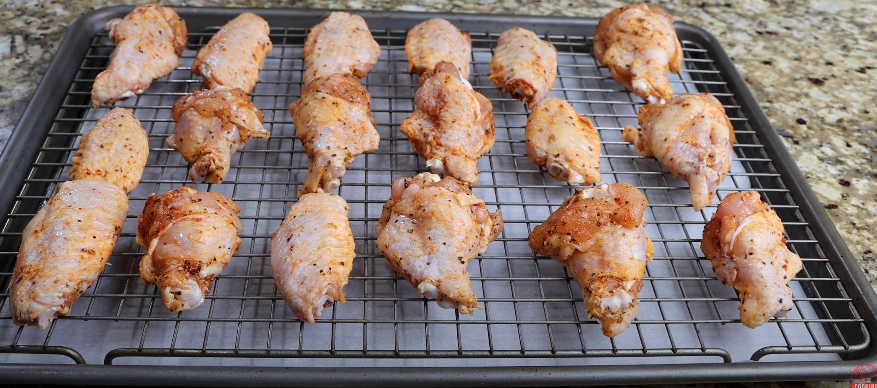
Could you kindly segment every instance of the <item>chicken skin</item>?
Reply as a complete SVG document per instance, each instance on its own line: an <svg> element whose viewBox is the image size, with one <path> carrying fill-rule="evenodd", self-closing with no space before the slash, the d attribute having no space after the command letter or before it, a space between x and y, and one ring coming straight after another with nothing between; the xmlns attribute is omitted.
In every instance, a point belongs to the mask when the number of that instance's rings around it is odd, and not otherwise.
<svg viewBox="0 0 877 388"><path fill-rule="evenodd" d="M543 99L554 86L557 69L557 51L551 43L541 40L534 32L518 27L502 32L499 38L492 58L489 64L492 70L487 78L501 89L527 104L530 109Z"/></svg>
<svg viewBox="0 0 877 388"><path fill-rule="evenodd" d="M733 128L722 105L713 95L706 94L681 94L665 105L648 105L640 107L638 119L641 131L627 125L623 132L623 139L632 143L641 156L655 156L667 170L687 181L690 186L690 194L693 207L697 212L711 204L718 186L724 181L725 176L730 170L730 160L735 139Z"/></svg>
<svg viewBox="0 0 877 388"><path fill-rule="evenodd" d="M415 287L419 293L430 299L435 299L440 307L457 309L464 314L472 314L476 308L480 309L471 287L469 274L465 269L473 258L486 252L489 243L496 239L504 226L500 211L492 214L487 211L484 201L474 196L467 186L452 177L441 179L437 174L421 173L412 178L400 178L393 183L390 198L384 206L380 220L376 226L377 246L397 274L401 275Z"/></svg>
<svg viewBox="0 0 877 388"><path fill-rule="evenodd" d="M114 184L129 194L140 181L149 153L149 141L148 134L131 110L118 107L113 109L96 122L95 127L83 135L77 150L73 157L69 175L69 180L84 179L92 179L106 181Z"/></svg>
<svg viewBox="0 0 877 388"><path fill-rule="evenodd" d="M380 140L370 108L370 94L353 75L334 74L326 78L319 78L302 88L302 97L289 107L298 136L304 147L309 160L309 169L306 179L299 192L299 196L314 192L331 192L340 186L340 178L344 175L346 168L356 157L364 152L377 149Z"/></svg>
<svg viewBox="0 0 877 388"><path fill-rule="evenodd" d="M717 278L726 286L733 285L739 295L741 302L739 308L742 324L750 328L755 328L767 322L773 317L784 317L793 309L792 290L787 284L803 267L800 257L787 248L782 221L769 205L761 201L758 192L753 190L747 193L733 192L722 200L711 220L705 225L701 249L710 261Z"/></svg>
<svg viewBox="0 0 877 388"><path fill-rule="evenodd" d="M111 56L108 68L95 78L92 90L92 106L97 107L101 104L112 104L144 92L155 79L166 76L179 65L180 57L185 48L188 37L185 23L173 9L155 4L148 3L139 5L123 19L112 19L105 25L110 37L117 45Z"/></svg>
<svg viewBox="0 0 877 388"><path fill-rule="evenodd" d="M225 86L217 86L213 89L197 91L190 95L184 97L173 106L173 117L175 124L174 134L165 139L169 147L177 149L191 167L189 174L191 180L196 183L221 183L229 171L231 155L243 148L250 139L255 138L269 139L270 133L263 126L263 114L251 101L245 92L239 89L232 89Z"/></svg>
<svg viewBox="0 0 877 388"><path fill-rule="evenodd" d="M460 76L455 66L448 62L440 62L433 72L424 73L420 79L420 87L415 95L416 110L400 125L400 131L408 137L415 151L426 160L426 165L435 174L447 173L471 186L478 183L477 160L491 149L495 140L495 125L491 102L481 94L473 90Z"/></svg>
<svg viewBox="0 0 877 388"><path fill-rule="evenodd" d="M529 116L526 127L526 147L529 158L538 165L546 167L550 175L558 180L576 184L590 185L602 180L599 165L599 158L601 147L598 133L589 119L579 115L569 103L557 98L548 98L539 102Z"/></svg>
<svg viewBox="0 0 877 388"><path fill-rule="evenodd" d="M303 51L304 56L305 72L302 80L306 86L316 79L329 77L334 74L353 75L359 78L365 77L371 70L380 56L381 52L380 46L373 38L365 21L361 16L342 12L332 12L329 17L311 29L307 37Z"/></svg>
<svg viewBox="0 0 877 388"><path fill-rule="evenodd" d="M347 283L356 254L354 250L355 243L348 219L349 209L346 201L338 195L327 193L309 193L300 197L297 203L293 205L280 227L272 236L270 251L272 272L279 291L288 305L299 319L308 323L314 323L314 317L320 317L323 308L331 306L338 300L346 303L342 289Z"/></svg>
<svg viewBox="0 0 877 388"><path fill-rule="evenodd" d="M124 190L109 182L90 179L78 179L62 183L57 192L37 213L24 229L23 238L9 291L10 309L14 323L20 326L25 324L45 328L59 315L68 315L72 305L86 289L90 287L106 265L122 229L128 209L128 199Z"/></svg>
<svg viewBox="0 0 877 388"><path fill-rule="evenodd" d="M427 71L433 71L439 62L450 62L456 67L462 79L468 79L470 72L470 66L472 46L470 34L459 29L445 19L435 18L423 22L411 29L406 37L405 50L408 61L408 71L419 75Z"/></svg>
<svg viewBox="0 0 877 388"><path fill-rule="evenodd" d="M171 312L189 310L201 305L210 291L213 279L219 275L239 248L241 241L236 232L243 229L237 214L240 210L236 203L221 194L213 192L199 192L192 187L184 187L159 195L152 195L146 199L143 212L139 215L136 242L147 250L140 261L140 278L145 284L158 286L164 306Z"/></svg>
<svg viewBox="0 0 877 388"><path fill-rule="evenodd" d="M222 27L198 53L192 65L192 71L197 76L202 76L204 88L209 89L219 85L240 89L248 93L252 92L266 57L273 47L269 37L270 30L267 21L252 13L244 13Z"/></svg>
<svg viewBox="0 0 877 388"><path fill-rule="evenodd" d="M613 10L599 21L595 34L593 48L595 57L600 64L608 67L613 78L618 82L651 104L662 104L673 98L673 90L667 79L667 72L679 73L683 57L681 45L676 35L672 16L662 9L641 4L632 4L627 6Z"/></svg>
<svg viewBox="0 0 877 388"><path fill-rule="evenodd" d="M562 206L543 223L535 228L529 237L529 246L536 254L549 256L566 266L581 288L588 311L588 315L601 323L603 335L615 337L626 329L639 312L638 293L642 288L646 264L654 257L653 245L646 233L643 215L648 203L644 195L632 185L625 183L606 184L580 191L565 200Z"/></svg>

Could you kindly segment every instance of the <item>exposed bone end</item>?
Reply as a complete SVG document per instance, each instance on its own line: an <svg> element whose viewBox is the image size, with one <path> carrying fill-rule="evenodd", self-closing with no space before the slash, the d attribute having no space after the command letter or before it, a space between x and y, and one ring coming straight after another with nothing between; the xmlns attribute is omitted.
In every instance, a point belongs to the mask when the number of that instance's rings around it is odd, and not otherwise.
<svg viewBox="0 0 877 388"><path fill-rule="evenodd" d="M466 314L472 314L471 310L464 304L447 298L431 281L424 281L419 284L417 288L420 294L429 299L434 299L439 307L447 309L455 309L460 310L461 313Z"/></svg>
<svg viewBox="0 0 877 388"><path fill-rule="evenodd" d="M175 287L167 286L162 288L162 298L164 306L171 312L177 312L194 309L204 303L204 296L200 287L194 280L189 280L181 287Z"/></svg>
<svg viewBox="0 0 877 388"><path fill-rule="evenodd" d="M430 169L432 173L437 174L445 174L446 170L444 162L441 159L433 158L426 161L426 167Z"/></svg>

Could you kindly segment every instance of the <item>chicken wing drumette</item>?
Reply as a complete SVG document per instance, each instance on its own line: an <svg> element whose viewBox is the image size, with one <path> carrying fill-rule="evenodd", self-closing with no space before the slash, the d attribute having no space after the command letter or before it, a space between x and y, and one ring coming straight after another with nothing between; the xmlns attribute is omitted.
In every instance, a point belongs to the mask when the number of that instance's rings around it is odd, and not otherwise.
<svg viewBox="0 0 877 388"><path fill-rule="evenodd" d="M627 126L623 132L624 140L631 142L642 156L655 156L667 170L687 181L690 186L690 194L693 207L698 211L712 203L718 185L722 183L730 168L730 160L735 139L733 128L722 105L713 95L706 94L683 94L674 98L665 105L646 105L640 107L638 118L642 130Z"/></svg>
<svg viewBox="0 0 877 388"><path fill-rule="evenodd" d="M526 147L528 155L533 162L548 169L549 174L558 180L576 184L589 185L598 182L602 179L599 167L599 158L601 146L598 133L589 119L579 115L568 102L555 98L547 98L538 103L529 116L526 127Z"/></svg>
<svg viewBox="0 0 877 388"><path fill-rule="evenodd" d="M69 314L72 305L97 278L105 266L122 229L128 209L127 193L134 189L142 174L149 153L148 136L130 109L116 108L97 121L94 128L85 133L73 158L69 181L62 183L55 194L37 213L25 228L10 288L10 310L15 324L22 325L26 324L44 328L57 316Z"/></svg>
<svg viewBox="0 0 877 388"><path fill-rule="evenodd" d="M377 149L380 138L375 126L376 122L370 111L370 94L353 75L334 74L326 78L316 79L302 89L302 98L289 106L297 134L304 147L310 163L306 179L298 195L314 192L331 192L338 187L348 165L359 155L364 152Z"/></svg>
<svg viewBox="0 0 877 388"><path fill-rule="evenodd" d="M305 66L305 72L303 79L305 86L318 78L325 78L335 74L353 75L359 78L365 77L371 70L380 56L381 52L380 46L373 38L365 21L361 16L342 12L332 12L329 17L314 27L308 34L303 51Z"/></svg>
<svg viewBox="0 0 877 388"><path fill-rule="evenodd" d="M384 206L380 220L376 226L377 246L394 270L416 287L418 292L428 298L435 299L441 308L454 308L465 314L472 314L477 307L477 300L471 288L470 277L465 268L473 258L486 252L489 243L496 239L503 227L502 217L499 211L492 214L487 211L484 201L474 196L468 187L452 177L441 179L437 174L421 173L412 178L400 178L393 183L391 197Z"/></svg>
<svg viewBox="0 0 877 388"><path fill-rule="evenodd" d="M450 62L456 67L462 79L468 79L470 71L471 52L472 48L470 35L466 32L459 29L445 19L435 18L423 22L412 28L407 35L405 49L408 61L408 71L419 75L428 71L433 71L439 62Z"/></svg>
<svg viewBox="0 0 877 388"><path fill-rule="evenodd" d="M204 80L204 88L209 89L219 85L240 89L248 93L252 92L266 57L273 47L269 34L270 30L267 22L259 16L252 13L243 13L222 27L198 53L192 65L192 71L197 76L202 76Z"/></svg>
<svg viewBox="0 0 877 388"><path fill-rule="evenodd" d="M651 104L667 102L673 97L673 90L667 79L667 71L680 72L683 57L680 43L676 35L672 16L662 9L641 4L632 4L614 10L602 18L598 24L594 38L594 56L600 64L609 67L612 78Z"/></svg>
<svg viewBox="0 0 877 388"><path fill-rule="evenodd" d="M541 40L534 32L518 27L502 32L497 42L497 46L490 62L491 70L488 79L500 88L528 105L531 109L548 94L554 85L557 69L557 51L551 43Z"/></svg>
<svg viewBox="0 0 877 388"><path fill-rule="evenodd" d="M784 317L793 309L792 290L787 284L803 267L800 257L787 248L782 222L774 210L761 200L756 190L745 193L733 192L722 200L716 212L704 228L701 249L710 261L717 278L726 286L733 285L739 295L741 302L739 309L742 323L749 328L755 328L765 323L773 317Z"/></svg>
<svg viewBox="0 0 877 388"><path fill-rule="evenodd" d="M632 185L624 183L602 185L581 191L566 199L561 207L549 216L545 222L534 229L529 238L529 246L537 254L549 256L566 266L582 289L589 316L600 321L604 336L613 337L623 332L640 311L637 296L642 287L646 264L654 257L653 245L645 232L643 215L648 203L644 195Z"/></svg>
<svg viewBox="0 0 877 388"><path fill-rule="evenodd" d="M184 97L173 106L173 118L175 122L174 134L166 139L167 144L178 151L191 166L189 177L194 182L221 183L229 171L231 155L243 148L250 139L255 138L269 139L270 133L263 126L263 114L251 101L245 92L239 89L232 89L225 86L217 86L213 89L197 91L190 95Z"/></svg>
<svg viewBox="0 0 877 388"><path fill-rule="evenodd" d="M448 62L440 62L433 72L424 73L420 79L420 86L415 96L416 109L400 126L400 131L408 137L417 153L427 160L426 165L435 173L446 173L470 185L476 185L478 180L477 160L491 149L495 139L495 126L491 102L479 93L471 89L460 77L455 66Z"/></svg>
<svg viewBox="0 0 877 388"><path fill-rule="evenodd" d="M159 195L152 195L147 198L143 211L138 218L137 241L146 251L140 262L140 278L146 285L157 285L164 305L168 311L175 312L192 309L201 305L212 286L212 280L219 275L239 248L241 241L236 232L243 229L237 214L240 210L236 203L219 193L211 192L199 192L193 188L187 186Z"/></svg>
<svg viewBox="0 0 877 388"><path fill-rule="evenodd" d="M309 193L300 197L297 203L293 205L279 229L273 234L270 251L272 272L279 291L288 305L296 316L303 321L313 323L315 317L320 317L322 309L339 300L346 303L342 289L347 283L356 254L354 250L355 243L348 220L349 209L345 200L338 195L327 193Z"/></svg>
<svg viewBox="0 0 877 388"><path fill-rule="evenodd" d="M92 105L97 108L100 104L111 104L142 93L155 79L166 76L179 65L180 56L185 48L188 37L185 23L173 9L155 4L139 4L133 11L122 19L112 19L105 25L110 37L117 45L111 56L108 68L96 77L92 90Z"/></svg>

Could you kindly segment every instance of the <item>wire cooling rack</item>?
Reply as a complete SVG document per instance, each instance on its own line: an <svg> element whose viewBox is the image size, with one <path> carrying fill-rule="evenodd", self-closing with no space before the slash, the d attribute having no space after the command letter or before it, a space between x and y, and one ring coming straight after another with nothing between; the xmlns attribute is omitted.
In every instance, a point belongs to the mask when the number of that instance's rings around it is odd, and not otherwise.
<svg viewBox="0 0 877 388"><path fill-rule="evenodd" d="M273 133L270 140L253 140L233 157L231 169L222 185L193 184L198 190L221 192L241 206L242 245L200 308L176 314L165 311L155 288L139 281L138 264L143 251L135 242L136 220L147 196L190 184L184 159L164 143L173 130L170 107L183 96L202 87L189 68L197 51L219 27L192 32L181 66L137 97L118 105L132 108L150 135L150 156L141 182L130 196L131 209L109 265L94 284L74 305L70 316L59 318L46 330L13 326L8 307L8 285L24 226L66 176L79 139L108 109L91 109L89 95L94 76L105 69L114 46L104 32L95 36L59 111L45 139L20 189L12 211L5 218L0 241L0 363L36 362L51 363L178 364L178 357L191 357L185 364L226 365L403 365L428 366L457 365L466 357L465 365L523 365L727 362L746 360L834 360L870 345L868 330L735 97L703 45L683 40L683 73L669 77L676 92L710 92L721 100L735 128L734 165L718 192L719 200L731 192L756 189L783 219L790 249L801 255L805 267L792 282L795 307L785 320L772 320L754 331L740 325L735 290L721 286L699 248L701 232L718 202L697 213L691 208L686 184L672 176L651 157L641 157L620 137L624 125L636 125L636 113L641 101L615 82L591 55L591 37L577 35L542 35L558 49L560 70L551 96L562 97L595 123L602 143L601 168L605 182L630 182L645 193L650 203L645 215L655 252L640 293L641 314L623 334L610 340L600 334L600 325L587 317L579 287L564 268L549 258L534 256L527 246L527 236L577 188L557 181L527 158L525 147L526 108L486 80L492 50L501 31L471 32L473 45L472 85L494 103L497 143L479 162L480 182L473 190L493 210L502 209L506 229L487 251L468 266L481 310L470 316L439 308L393 272L375 246L374 228L394 179L426 170L397 126L411 113L418 80L406 71L405 30L372 30L383 51L379 62L363 81L372 95L372 108L381 138L379 150L359 156L348 168L338 193L348 201L358 256L346 287L347 303L325 309L315 324L303 324L292 315L275 288L269 265L270 234L278 228L306 175L308 163L287 109L298 98L303 70L302 50L307 28L272 28L273 45L252 98L265 115L265 126Z"/></svg>

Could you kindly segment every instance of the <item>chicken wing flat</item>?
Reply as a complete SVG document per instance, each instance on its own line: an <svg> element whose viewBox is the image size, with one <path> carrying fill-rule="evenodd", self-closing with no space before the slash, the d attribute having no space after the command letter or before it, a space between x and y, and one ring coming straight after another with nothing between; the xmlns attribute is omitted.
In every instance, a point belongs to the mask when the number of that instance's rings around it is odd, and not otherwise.
<svg viewBox="0 0 877 388"><path fill-rule="evenodd" d="M231 155L244 147L251 138L269 139L271 134L263 126L263 114L251 101L245 92L239 89L233 89L223 86L218 86L212 89L197 91L190 95L184 97L173 106L173 117L175 124L174 134L166 139L167 144L178 151L190 165L189 177L194 182L222 183L229 170Z"/></svg>
<svg viewBox="0 0 877 388"><path fill-rule="evenodd" d="M667 170L687 181L690 186L690 194L693 207L698 211L712 203L718 185L722 183L730 168L730 160L735 139L733 128L722 105L713 95L706 94L683 94L674 98L665 105L648 105L640 107L638 118L641 130L627 125L623 132L623 139L632 143L642 156L655 156Z"/></svg>
<svg viewBox="0 0 877 388"><path fill-rule="evenodd" d="M259 78L259 74L266 57L273 47L269 37L269 25L264 19L252 13L243 13L222 27L198 53L192 65L192 70L195 75L203 77L205 88L209 89L219 85L240 89L250 94Z"/></svg>
<svg viewBox="0 0 877 388"><path fill-rule="evenodd" d="M279 291L295 315L304 322L314 323L314 317L320 317L323 308L331 306L338 300L346 303L342 289L347 283L356 254L354 250L355 243L348 219L349 209L346 201L338 195L327 193L309 193L300 197L297 203L293 205L280 227L272 236L270 251L272 272Z"/></svg>
<svg viewBox="0 0 877 388"><path fill-rule="evenodd" d="M589 316L600 321L604 336L613 337L623 332L639 312L638 295L643 286L642 281L647 263L654 257L653 245L646 233L643 215L648 203L644 195L632 185L624 183L602 185L577 192L565 200L562 206L543 223L535 228L529 237L529 246L536 254L550 256L567 267L582 289Z"/></svg>
<svg viewBox="0 0 877 388"><path fill-rule="evenodd" d="M632 4L627 6L613 10L599 21L595 34L593 48L595 57L600 64L608 67L613 78L618 82L651 104L662 104L671 99L674 94L667 78L667 71L680 72L683 57L680 43L676 35L672 16L662 9L641 4Z"/></svg>
<svg viewBox="0 0 877 388"><path fill-rule="evenodd" d="M146 285L157 285L164 305L168 311L175 312L192 309L201 305L211 288L213 279L220 274L240 246L241 241L236 232L243 229L237 214L240 210L236 203L219 193L211 192L200 192L190 187L183 187L160 195L152 195L146 199L143 212L138 216L137 243L147 249L140 263L140 278Z"/></svg>
<svg viewBox="0 0 877 388"><path fill-rule="evenodd" d="M711 220L705 225L701 249L710 261L717 278L726 286L733 285L739 295L741 302L739 309L742 323L749 328L755 328L765 323L773 317L784 317L793 309L792 290L787 284L803 267L800 257L787 248L782 221L769 205L761 201L758 193L754 190L747 193L733 192L722 200Z"/></svg>
<svg viewBox="0 0 877 388"><path fill-rule="evenodd" d="M335 74L353 75L359 78L365 77L371 70L380 56L381 52L380 46L373 38L365 21L361 16L342 12L332 12L329 17L314 27L308 34L303 51L305 66L305 72L303 79L305 86L318 78L325 78Z"/></svg>
<svg viewBox="0 0 877 388"><path fill-rule="evenodd" d="M551 43L541 40L534 32L518 27L502 32L497 42L497 46L490 62L491 70L488 79L501 89L527 104L530 109L543 99L554 86L557 69L557 51Z"/></svg>
<svg viewBox="0 0 877 388"><path fill-rule="evenodd" d="M125 191L110 182L88 179L78 179L62 183L57 192L37 213L24 229L23 238L9 291L10 311L15 325L32 325L44 329L56 316L69 314L72 305L86 289L90 287L104 268L122 229L128 209L128 199Z"/></svg>
<svg viewBox="0 0 877 388"><path fill-rule="evenodd" d="M405 50L408 61L408 71L419 75L427 71L433 71L439 62L450 62L456 67L462 79L467 79L470 74L470 65L472 48L470 35L466 32L459 29L445 19L435 18L423 22L411 29L406 37Z"/></svg>
<svg viewBox="0 0 877 388"><path fill-rule="evenodd" d="M393 183L390 198L384 206L380 220L376 226L377 246L393 269L411 283L419 293L430 299L435 299L440 307L457 309L464 314L472 314L474 308L480 308L471 287L469 273L465 270L472 259L486 252L489 243L496 239L504 226L500 211L492 214L487 211L484 201L476 197L466 185L451 177L441 179L437 174L421 173L412 178L400 178Z"/></svg>
<svg viewBox="0 0 877 388"><path fill-rule="evenodd" d="M408 137L415 151L426 160L426 165L435 173L446 173L470 185L475 185L478 181L477 160L491 149L495 140L495 125L491 102L481 94L475 91L462 80L455 66L448 62L440 62L433 72L424 73L420 79L420 86L415 96L416 110L400 125L400 131Z"/></svg>
<svg viewBox="0 0 877 388"><path fill-rule="evenodd" d="M155 4L139 4L133 11L122 19L113 19L107 22L106 29L117 45L111 56L108 68L96 77L92 90L92 105L97 108L100 104L111 104L142 93L155 79L166 76L179 65L180 56L185 48L188 37L185 23L173 9Z"/></svg>
<svg viewBox="0 0 877 388"><path fill-rule="evenodd" d="M139 182L149 154L149 141L148 134L142 126L139 120L135 118L131 110L118 107L113 109L96 122L94 127L83 135L77 150L73 157L69 174L70 180L83 179L91 179L107 181L116 185L127 193L131 192Z"/></svg>
<svg viewBox="0 0 877 388"><path fill-rule="evenodd" d="M309 160L309 170L305 181L298 195L315 192L331 192L340 186L340 179L354 158L364 152L377 149L380 140L370 108L370 94L353 75L334 74L326 78L319 78L302 88L302 97L289 107L298 136L304 147Z"/></svg>
<svg viewBox="0 0 877 388"><path fill-rule="evenodd" d="M547 98L539 102L528 117L526 128L526 147L529 158L538 165L546 167L550 175L558 180L576 184L590 185L602 180L599 164L601 146L598 133L589 119L579 115L568 102L555 98Z"/></svg>

